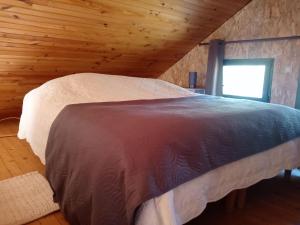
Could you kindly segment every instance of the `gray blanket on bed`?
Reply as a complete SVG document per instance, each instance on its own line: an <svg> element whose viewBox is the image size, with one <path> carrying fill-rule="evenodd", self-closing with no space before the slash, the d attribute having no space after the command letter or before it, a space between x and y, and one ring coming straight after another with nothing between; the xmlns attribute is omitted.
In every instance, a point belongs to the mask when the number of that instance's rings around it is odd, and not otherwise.
<svg viewBox="0 0 300 225"><path fill-rule="evenodd" d="M134 223L134 216L137 209L143 202L160 195L215 168L263 151L300 136L300 112L288 107L251 101L208 96L193 97L157 100L144 100L109 103L95 103L71 105L64 108L52 125L46 151L46 175L53 189L55 201L59 203L63 212L72 225L128 225Z"/></svg>

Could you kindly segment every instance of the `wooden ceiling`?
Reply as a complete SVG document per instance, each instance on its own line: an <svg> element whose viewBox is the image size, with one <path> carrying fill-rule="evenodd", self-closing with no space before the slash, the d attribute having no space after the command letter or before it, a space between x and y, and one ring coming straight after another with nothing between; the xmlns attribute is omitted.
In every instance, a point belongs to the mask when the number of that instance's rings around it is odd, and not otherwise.
<svg viewBox="0 0 300 225"><path fill-rule="evenodd" d="M0 0L0 115L12 115L19 112L23 96L29 90L52 78L78 72L95 72L150 77L158 76L182 57L197 44L247 4L251 0Z"/></svg>

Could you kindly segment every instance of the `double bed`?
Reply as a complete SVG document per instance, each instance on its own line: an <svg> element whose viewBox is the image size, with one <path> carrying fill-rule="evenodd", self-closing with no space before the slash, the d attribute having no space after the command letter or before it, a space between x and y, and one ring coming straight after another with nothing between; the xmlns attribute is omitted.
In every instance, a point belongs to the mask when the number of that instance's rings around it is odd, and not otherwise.
<svg viewBox="0 0 300 225"><path fill-rule="evenodd" d="M66 105L83 103L104 102L115 102L135 100L142 100L180 98L197 98L198 95L175 85L156 79L137 78L97 74L93 74L89 73L72 75L50 81L38 88L31 91L24 97L23 108L18 135L19 138L27 140L31 146L34 153L45 163L45 153L51 125ZM272 177L279 173L283 169L291 169L300 166L300 138L293 138L293 139L264 151L221 166L203 174L193 179L183 183L157 197L152 198L140 205L135 215L135 224L142 225L154 224L161 225L177 225L185 223L197 216L205 209L207 203L219 200L233 190L249 187L261 180Z"/></svg>

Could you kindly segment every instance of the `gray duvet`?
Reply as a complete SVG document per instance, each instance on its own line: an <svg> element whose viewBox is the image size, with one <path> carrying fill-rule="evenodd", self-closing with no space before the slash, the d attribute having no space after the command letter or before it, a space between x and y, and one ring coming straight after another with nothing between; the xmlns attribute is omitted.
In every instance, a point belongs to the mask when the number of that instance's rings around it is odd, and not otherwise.
<svg viewBox="0 0 300 225"><path fill-rule="evenodd" d="M269 149L300 136L300 112L288 107L245 100L240 100L202 95L201 96L171 99L145 100L109 103L94 103L69 105L58 115L51 128L46 151L46 175L53 189L55 201L59 203L63 212L72 225L126 225L133 224L136 210L141 204L207 172L220 166Z"/></svg>

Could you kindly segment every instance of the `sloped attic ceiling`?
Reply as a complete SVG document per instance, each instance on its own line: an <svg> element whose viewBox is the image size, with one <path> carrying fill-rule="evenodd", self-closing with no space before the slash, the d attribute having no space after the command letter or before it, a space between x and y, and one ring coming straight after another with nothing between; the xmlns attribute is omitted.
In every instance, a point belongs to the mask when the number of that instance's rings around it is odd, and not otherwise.
<svg viewBox="0 0 300 225"><path fill-rule="evenodd" d="M251 0L0 0L0 115L16 113L20 108L23 96L29 90L54 77L80 72L98 72L102 73L152 77L158 76L183 56L197 44L247 4Z"/></svg>

